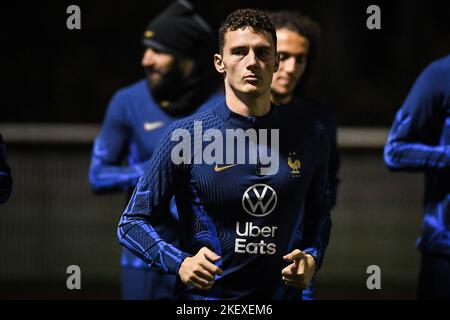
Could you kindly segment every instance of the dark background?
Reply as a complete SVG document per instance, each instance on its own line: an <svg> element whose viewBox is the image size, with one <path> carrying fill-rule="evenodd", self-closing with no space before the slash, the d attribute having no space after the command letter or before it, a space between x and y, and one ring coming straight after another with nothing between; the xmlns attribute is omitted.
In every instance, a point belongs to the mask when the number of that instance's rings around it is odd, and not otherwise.
<svg viewBox="0 0 450 320"><path fill-rule="evenodd" d="M116 90L137 80L143 76L140 60L143 51L140 42L142 33L149 20L173 1L155 1L116 3L104 1L49 1L23 4L19 2L7 5L2 11L2 72L3 84L0 96L2 102L0 122L100 123L109 100ZM409 1L405 0L389 1L339 1L335 0L297 1L205 1L193 0L194 6L216 31L220 23L234 9L245 7L255 7L270 10L299 10L313 17L322 25L323 33L321 49L306 90L308 94L336 109L339 124L350 126L388 126L417 75L429 62L450 52L449 14L444 1ZM366 9L371 3L381 7L382 30L367 30L366 25ZM81 7L81 30L67 30L66 25L66 7L72 3Z"/></svg>
<svg viewBox="0 0 450 320"><path fill-rule="evenodd" d="M14 178L13 192L8 202L0 207L0 299L120 299L120 247L116 235L117 225L125 204L125 194L94 195L90 190L87 177L92 141L85 138L76 143L55 139L33 141L34 135L24 132L33 123L60 124L70 136L100 124L109 100L115 91L143 77L140 61L143 49L140 43L142 33L149 20L163 10L171 1L122 2L114 3L104 1L48 2L3 4L0 25L2 48L0 127L8 147L8 159ZM215 30L228 13L237 8L252 7L274 10L300 10L316 19L323 27L322 47L303 91L314 98L335 108L340 126L388 127L413 82L422 69L433 60L450 53L449 14L444 1L324 1L215 1L194 1L198 10ZM414 299L419 259L414 243L419 234L422 211L423 177L419 174L389 173L383 162L381 145L374 148L342 148L341 182L336 209L333 213L333 227L325 263L317 278L317 296L322 299ZM368 290L366 286L366 267L377 264L382 270L382 290ZM382 30L366 29L366 9L372 3L381 7ZM72 3L81 7L81 30L66 29L66 9ZM82 271L82 290L67 290L68 265L79 265ZM36 127L46 133L47 138L55 131L45 125ZM93 124L80 127L72 133L70 124Z"/></svg>

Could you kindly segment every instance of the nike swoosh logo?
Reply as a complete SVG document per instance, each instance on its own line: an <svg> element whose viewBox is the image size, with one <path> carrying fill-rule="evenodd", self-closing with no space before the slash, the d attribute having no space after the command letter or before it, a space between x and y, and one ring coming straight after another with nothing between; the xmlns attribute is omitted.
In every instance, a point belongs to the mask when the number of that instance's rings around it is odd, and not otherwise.
<svg viewBox="0 0 450 320"><path fill-rule="evenodd" d="M215 172L220 172L235 166L238 164L234 164L226 166L220 167L216 164L216 165L214 169Z"/></svg>
<svg viewBox="0 0 450 320"><path fill-rule="evenodd" d="M160 121L156 122L146 122L144 123L144 127L145 131L151 131L161 127L164 126L164 122Z"/></svg>

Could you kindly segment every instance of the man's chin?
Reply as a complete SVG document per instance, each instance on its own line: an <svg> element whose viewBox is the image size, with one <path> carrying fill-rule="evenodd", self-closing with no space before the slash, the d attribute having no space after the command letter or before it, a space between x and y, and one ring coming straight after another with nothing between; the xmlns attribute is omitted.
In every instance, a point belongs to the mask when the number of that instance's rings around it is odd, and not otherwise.
<svg viewBox="0 0 450 320"><path fill-rule="evenodd" d="M293 90L291 87L292 86L278 86L274 88L272 86L272 92L277 95L282 96L288 96L292 94Z"/></svg>
<svg viewBox="0 0 450 320"><path fill-rule="evenodd" d="M147 80L147 85L151 93L156 97L160 96L161 95L167 95L167 88L163 88L161 84L161 81L156 81L148 79Z"/></svg>
<svg viewBox="0 0 450 320"><path fill-rule="evenodd" d="M157 88L160 86L161 82L161 78L156 76L148 76L147 79L148 86L152 89Z"/></svg>
<svg viewBox="0 0 450 320"><path fill-rule="evenodd" d="M249 95L253 96L257 96L261 95L264 91L263 88L254 86L252 87L247 87L242 90L243 93Z"/></svg>
<svg viewBox="0 0 450 320"><path fill-rule="evenodd" d="M243 87L243 91L251 92L256 91L260 91L264 90L264 86L265 87L262 82L258 81L254 81L256 82L250 82L246 83Z"/></svg>

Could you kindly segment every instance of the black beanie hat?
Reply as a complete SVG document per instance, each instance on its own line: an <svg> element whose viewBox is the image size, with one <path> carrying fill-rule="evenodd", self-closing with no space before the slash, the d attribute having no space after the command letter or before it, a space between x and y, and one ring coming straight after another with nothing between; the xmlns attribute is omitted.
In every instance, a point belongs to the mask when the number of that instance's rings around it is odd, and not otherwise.
<svg viewBox="0 0 450 320"><path fill-rule="evenodd" d="M192 5L185 0L178 0L172 4L164 11L150 22L144 33L143 40L143 44L148 47L180 57L195 58L203 49L207 49L212 46L213 40L213 34L211 29L207 23L194 11Z"/></svg>

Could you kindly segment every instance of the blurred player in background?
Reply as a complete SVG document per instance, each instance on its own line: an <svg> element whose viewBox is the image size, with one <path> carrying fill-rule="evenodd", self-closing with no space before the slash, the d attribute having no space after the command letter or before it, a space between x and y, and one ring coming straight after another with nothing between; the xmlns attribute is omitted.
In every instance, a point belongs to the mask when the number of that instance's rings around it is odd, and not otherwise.
<svg viewBox="0 0 450 320"><path fill-rule="evenodd" d="M218 72L224 76L226 99L214 108L174 123L154 153L144 175L139 182L119 224L118 236L121 243L146 261L153 261L162 271L178 275L186 298L195 299L301 299L301 292L308 284L322 262L327 245L331 226L327 193L329 148L326 130L321 124L309 118L307 114L302 119L293 119L285 108L274 106L269 99L273 74L278 68L275 28L266 14L258 10L242 9L231 13L221 27L219 33L219 54L215 54L215 65ZM207 140L203 140L201 149L193 148L194 152L183 152L183 161L174 160L178 143L172 136L184 133L189 137L201 134L199 127L223 141L235 133L255 132L256 151L234 140L229 144L219 143L216 153L223 149L223 158L212 163L195 160L200 153L205 153L209 146ZM152 223L168 213L160 209L175 195L183 235L178 247L165 242ZM272 167L273 163L265 163L264 150L268 150L278 166ZM235 160L241 156L246 160L256 156L256 162ZM270 141L262 137L267 130L271 135ZM279 139L271 136L279 133Z"/></svg>
<svg viewBox="0 0 450 320"><path fill-rule="evenodd" d="M144 33L143 42L145 49L141 63L147 78L118 91L111 100L100 133L94 143L89 173L89 179L92 189L97 192L108 191L132 191L144 171L145 162L151 157L164 132L172 122L200 110L206 109L214 104L215 100L224 96L215 92L218 82L212 66L212 58L214 38L210 28L187 1L177 1L151 21ZM121 263L123 268L122 277L122 293L124 299L174 299L175 276L164 274L158 270L150 268L151 262L144 262L129 251L123 248ZM172 216L167 215L164 221L155 222L155 227L164 239L171 243L177 243L178 239L176 223L176 208L173 202L162 210L172 211Z"/></svg>
<svg viewBox="0 0 450 320"><path fill-rule="evenodd" d="M8 199L11 193L12 187L12 179L9 166L7 165L6 148L2 137L0 133L0 204L5 203Z"/></svg>
<svg viewBox="0 0 450 320"><path fill-rule="evenodd" d="M274 75L271 87L271 94L273 102L280 105L286 105L298 112L298 117L302 117L302 113L308 113L313 112L316 118L326 127L329 138L330 146L329 181L328 191L331 202L331 209L336 205L337 189L339 183L338 174L340 163L339 151L337 145L337 131L334 113L331 109L317 104L300 97L295 92L303 77L309 60L313 59L317 49L318 38L321 31L319 25L310 18L299 13L288 11L280 11L278 12L270 12L269 16L276 29L277 37L277 50L280 60L278 71ZM303 291L303 300L313 299L313 282L312 281L308 289Z"/></svg>
<svg viewBox="0 0 450 320"><path fill-rule="evenodd" d="M450 55L432 63L420 74L400 109L397 113L384 150L384 158L387 165L391 170L425 172L425 209L421 235L417 243L422 255L417 294L417 299L450 299Z"/></svg>

